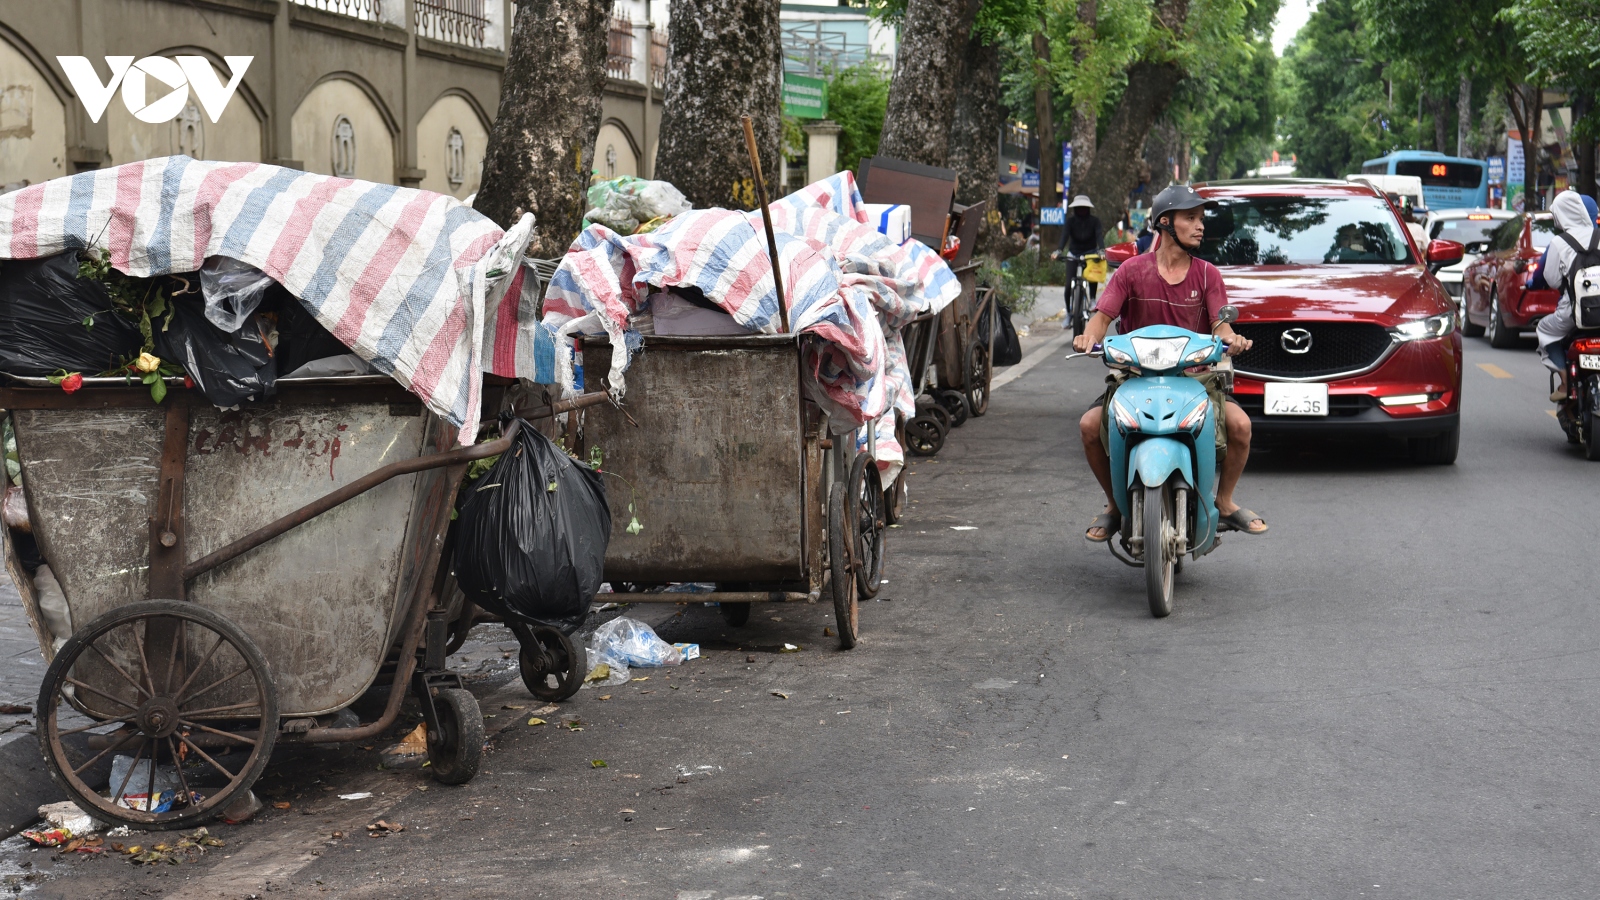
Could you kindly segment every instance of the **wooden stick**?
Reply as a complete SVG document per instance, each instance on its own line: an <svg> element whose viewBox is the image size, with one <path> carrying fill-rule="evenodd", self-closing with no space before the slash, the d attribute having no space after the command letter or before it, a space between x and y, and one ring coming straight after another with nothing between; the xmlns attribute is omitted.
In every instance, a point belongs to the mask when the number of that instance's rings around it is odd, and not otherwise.
<svg viewBox="0 0 1600 900"><path fill-rule="evenodd" d="M789 314L785 300L775 236L751 116L747 114L741 117L748 152L751 162L763 219L777 295L782 332L786 334L790 332Z"/></svg>

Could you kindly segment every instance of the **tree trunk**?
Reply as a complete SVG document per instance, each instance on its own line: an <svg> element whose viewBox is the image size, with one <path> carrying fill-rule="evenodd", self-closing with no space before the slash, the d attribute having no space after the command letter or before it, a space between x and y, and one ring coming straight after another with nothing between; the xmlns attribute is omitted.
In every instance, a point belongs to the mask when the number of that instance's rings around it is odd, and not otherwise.
<svg viewBox="0 0 1600 900"><path fill-rule="evenodd" d="M900 34L894 71L879 146L881 155L930 166L945 167L949 160L951 129L956 107L956 82L980 0L910 0Z"/></svg>
<svg viewBox="0 0 1600 900"><path fill-rule="evenodd" d="M1573 188L1581 194L1592 197L1597 197L1596 175L1596 139L1592 136L1586 136L1586 128L1575 128L1572 140L1572 146L1577 165L1576 183ZM1593 110L1595 99L1592 92L1585 90L1576 90L1571 96L1572 119L1575 124L1582 121Z"/></svg>
<svg viewBox="0 0 1600 900"><path fill-rule="evenodd" d="M1472 91L1471 77L1464 73L1460 76L1457 105L1457 140L1456 155L1462 157L1468 157L1467 146L1471 129L1471 113Z"/></svg>
<svg viewBox="0 0 1600 900"><path fill-rule="evenodd" d="M1053 121L1053 101L1048 69L1051 47L1041 19L1041 29L1033 34L1032 42L1035 58L1034 69L1034 109L1039 138L1039 209L1061 205L1061 198L1056 189L1061 173L1061 157ZM1046 250L1054 249L1061 240L1061 226L1046 226L1041 224L1038 229L1042 248Z"/></svg>
<svg viewBox="0 0 1600 900"><path fill-rule="evenodd" d="M1183 77L1183 71L1174 63L1137 62L1128 68L1127 85L1120 103L1096 149L1096 160L1084 186L1098 209L1120 209L1126 204L1129 193L1136 183L1143 148L1154 124L1164 113L1177 86Z"/></svg>
<svg viewBox="0 0 1600 900"><path fill-rule="evenodd" d="M534 213L536 228L528 254L540 258L561 257L580 230L601 115L610 3L603 0L523 0L514 25L498 111L485 154L483 180L473 206L505 229L527 212Z"/></svg>
<svg viewBox="0 0 1600 900"><path fill-rule="evenodd" d="M1428 96L1428 104L1433 120L1435 135L1435 150L1440 153L1448 153L1447 144L1447 129L1446 112L1448 105L1448 100L1443 97Z"/></svg>
<svg viewBox="0 0 1600 900"><path fill-rule="evenodd" d="M1507 84L1506 103L1517 125L1524 154L1524 211L1532 211L1540 208L1537 192L1538 154L1540 149L1539 132L1542 126L1543 89L1539 86Z"/></svg>
<svg viewBox="0 0 1600 900"><path fill-rule="evenodd" d="M782 58L778 0L672 0L669 33L669 62L659 138L656 178L673 183L697 209L712 207L754 209L759 203L740 116L752 115L763 175L770 195L778 185L782 134L781 107Z"/></svg>
<svg viewBox="0 0 1600 900"><path fill-rule="evenodd" d="M1092 98L1074 98L1071 125L1071 138L1073 150L1071 184L1077 185L1077 192L1082 193L1096 156L1098 120L1098 108ZM1077 21L1090 29L1096 28L1097 20L1097 0L1080 0L1077 4ZM1088 55L1089 49L1085 42L1074 45L1073 56L1075 62L1082 66ZM1106 214L1101 214L1102 223L1108 221ZM1115 209L1111 214L1119 214Z"/></svg>
<svg viewBox="0 0 1600 900"><path fill-rule="evenodd" d="M964 58L951 132L949 164L958 174L957 202L968 205L986 203L986 211L977 231L975 253L987 253L992 238L998 235L998 143L1002 120L999 102L999 84L1000 62L998 45L986 41L975 31L969 38Z"/></svg>

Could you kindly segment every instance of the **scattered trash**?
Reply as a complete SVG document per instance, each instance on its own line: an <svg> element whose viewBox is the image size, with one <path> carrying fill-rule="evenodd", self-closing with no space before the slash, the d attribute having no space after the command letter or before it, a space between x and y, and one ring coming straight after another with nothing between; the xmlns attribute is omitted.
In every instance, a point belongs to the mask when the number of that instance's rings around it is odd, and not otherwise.
<svg viewBox="0 0 1600 900"><path fill-rule="evenodd" d="M688 583L674 583L665 588L662 592L667 593L713 593L716 589L716 584L707 582L690 582Z"/></svg>
<svg viewBox="0 0 1600 900"><path fill-rule="evenodd" d="M604 760L594 759L591 762L591 768L606 768L607 764Z"/></svg>
<svg viewBox="0 0 1600 900"><path fill-rule="evenodd" d="M684 661L686 661L700 658L700 646L696 643L675 643L671 645L679 651Z"/></svg>
<svg viewBox="0 0 1600 900"><path fill-rule="evenodd" d="M823 630L823 636L834 636L835 634L832 628L825 626Z"/></svg>
<svg viewBox="0 0 1600 900"><path fill-rule="evenodd" d="M37 846L52 847L64 845L72 839L72 831L62 828L51 828L36 830L25 830L20 833L26 839Z"/></svg>
<svg viewBox="0 0 1600 900"><path fill-rule="evenodd" d="M400 768L411 765L428 755L426 723L419 723L414 729L398 742L382 751L380 755L384 768Z"/></svg>
<svg viewBox="0 0 1600 900"><path fill-rule="evenodd" d="M37 814L52 828L65 830L79 836L87 834L100 829L103 825L70 800L38 806Z"/></svg>
<svg viewBox="0 0 1600 900"><path fill-rule="evenodd" d="M602 569L611 529L611 516L600 474L573 459L530 424L523 422L513 449L501 455L487 473L464 489L467 496L460 509L454 565L459 584L468 598L487 610L561 628L569 632L582 623L602 582Z"/></svg>
<svg viewBox="0 0 1600 900"><path fill-rule="evenodd" d="M235 825L250 821L261 811L263 805L253 790L247 790L243 796L236 800L225 809L222 815L223 820L226 824Z"/></svg>
<svg viewBox="0 0 1600 900"><path fill-rule="evenodd" d="M548 715L556 712L559 710L559 706L555 704L551 704L534 711L534 715Z"/></svg>
<svg viewBox="0 0 1600 900"><path fill-rule="evenodd" d="M373 792L368 791L366 792L359 792L339 795L339 799L350 801L367 799L373 797Z"/></svg>
<svg viewBox="0 0 1600 900"><path fill-rule="evenodd" d="M608 694L607 695L603 695L598 698L601 701L608 701L612 699L612 695Z"/></svg>
<svg viewBox="0 0 1600 900"><path fill-rule="evenodd" d="M643 682L649 680L649 676L643 676L641 677L636 677L629 679L633 682ZM678 644L673 646L679 646Z"/></svg>
<svg viewBox="0 0 1600 900"><path fill-rule="evenodd" d="M648 667L675 666L683 661L683 652L661 640L648 625L625 616L613 619L601 625L591 637L588 649L588 657L594 663L585 685L607 686L624 683L629 680L628 666ZM603 665L607 669L603 676L599 671Z"/></svg>
<svg viewBox="0 0 1600 900"><path fill-rule="evenodd" d="M136 766L132 757L117 754L112 761L109 785L113 791L120 791L115 803L126 808L159 813L169 811L181 795L180 782L176 768L172 766L155 766L151 760L143 759Z"/></svg>
<svg viewBox="0 0 1600 900"><path fill-rule="evenodd" d="M528 719L527 724L529 726L541 726L547 724L547 722L544 718L535 717Z"/></svg>
<svg viewBox="0 0 1600 900"><path fill-rule="evenodd" d="M500 707L504 710L522 710L527 707L524 705L517 705L507 704Z"/></svg>
<svg viewBox="0 0 1600 900"><path fill-rule="evenodd" d="M653 231L671 217L690 210L691 204L670 182L641 179L629 176L599 181L589 188L586 197L590 208L585 214L585 228L590 223L600 224L623 235Z"/></svg>
<svg viewBox="0 0 1600 900"><path fill-rule="evenodd" d="M777 690L774 690L769 693L773 696L782 699L789 699L789 694L785 692Z"/></svg>
<svg viewBox="0 0 1600 900"><path fill-rule="evenodd" d="M214 256L207 259L199 272L201 287L204 298L206 318L221 331L229 333L239 330L260 304L269 289L276 283L272 278L253 266L230 257Z"/></svg>
<svg viewBox="0 0 1600 900"><path fill-rule="evenodd" d="M966 531L977 530L977 526L950 526L951 530L962 531Z"/></svg>
<svg viewBox="0 0 1600 900"><path fill-rule="evenodd" d="M0 704L0 715L28 715L32 713L32 706L13 704ZM6 493L8 502L11 496L10 490Z"/></svg>
<svg viewBox="0 0 1600 900"><path fill-rule="evenodd" d="M365 826L370 838L380 838L392 834L403 832L405 830L405 826L401 824L388 822L384 820L379 820L378 822Z"/></svg>
<svg viewBox="0 0 1600 900"><path fill-rule="evenodd" d="M752 654L748 654L745 661L748 663L752 663L756 662L756 657Z"/></svg>
<svg viewBox="0 0 1600 900"><path fill-rule="evenodd" d="M125 846L119 843L110 844L110 849L126 855L132 863L146 865L161 863L176 865L193 858L197 854L202 855L210 849L225 847L225 842L209 833L208 829L202 827L187 835L181 835L174 841L164 841L147 846L141 845ZM86 852L102 852L97 849Z"/></svg>
<svg viewBox="0 0 1600 900"><path fill-rule="evenodd" d="M786 653L798 652L802 649L800 646L788 643L784 643L780 651Z"/></svg>

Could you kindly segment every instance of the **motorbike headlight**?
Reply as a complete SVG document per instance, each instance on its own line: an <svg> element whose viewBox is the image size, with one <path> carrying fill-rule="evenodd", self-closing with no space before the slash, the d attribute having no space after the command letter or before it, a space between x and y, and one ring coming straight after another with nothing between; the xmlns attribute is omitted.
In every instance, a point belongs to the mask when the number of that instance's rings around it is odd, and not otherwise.
<svg viewBox="0 0 1600 900"><path fill-rule="evenodd" d="M1389 329L1390 333L1399 341L1404 342L1445 337L1455 328L1455 312L1448 312L1422 319L1405 322Z"/></svg>
<svg viewBox="0 0 1600 900"><path fill-rule="evenodd" d="M1189 411L1179 423L1179 428L1183 430L1198 431L1204 424L1210 405L1209 399L1202 399L1194 408Z"/></svg>
<svg viewBox="0 0 1600 900"><path fill-rule="evenodd" d="M1141 368L1148 370L1169 370L1177 367L1181 356L1188 343L1188 338L1171 338L1161 339L1136 337L1131 340Z"/></svg>
<svg viewBox="0 0 1600 900"><path fill-rule="evenodd" d="M1138 420L1133 411L1124 406L1120 400L1113 398L1111 404L1113 415L1120 430L1124 432L1139 430Z"/></svg>

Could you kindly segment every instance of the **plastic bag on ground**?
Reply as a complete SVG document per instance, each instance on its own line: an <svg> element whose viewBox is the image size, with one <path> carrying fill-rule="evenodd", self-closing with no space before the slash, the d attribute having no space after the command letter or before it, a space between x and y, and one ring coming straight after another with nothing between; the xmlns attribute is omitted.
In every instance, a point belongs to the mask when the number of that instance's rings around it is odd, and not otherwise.
<svg viewBox="0 0 1600 900"><path fill-rule="evenodd" d="M484 609L572 632L582 623L603 580L603 566L611 529L611 515L600 474L573 459L531 425L523 421L517 439L487 473L462 490L466 498L459 511L454 562L458 583L467 597Z"/></svg>
<svg viewBox="0 0 1600 900"><path fill-rule="evenodd" d="M266 294L276 283L272 278L253 266L229 257L215 256L207 259L200 271L200 280L205 302L206 318L219 329L230 334L240 329L246 320L257 308Z"/></svg>
<svg viewBox="0 0 1600 900"><path fill-rule="evenodd" d="M629 667L655 667L680 665L684 654L675 646L665 642L646 624L624 616L613 619L601 625L591 637L587 649L592 674L603 664L609 667L609 677L589 682L601 686L620 683L627 680Z"/></svg>
<svg viewBox="0 0 1600 900"><path fill-rule="evenodd" d="M60 370L91 375L114 368L139 353L143 341L137 326L115 311L103 284L90 278L79 278L77 253L71 251L43 259L6 261L0 269L0 371L22 376L48 376Z"/></svg>
<svg viewBox="0 0 1600 900"><path fill-rule="evenodd" d="M1019 337L1011 318L1011 311L1003 305L998 305L997 310L1000 329L994 338L991 362L992 366L1008 366L1020 363L1022 356ZM984 316L978 322L978 341L985 344L990 340L989 316Z"/></svg>
<svg viewBox="0 0 1600 900"><path fill-rule="evenodd" d="M157 354L164 360L180 364L205 398L220 408L231 408L246 400L266 399L274 394L277 374L272 349L266 341L266 331L259 319L252 313L241 328L232 333L225 333L212 324L196 304L175 302L170 323L155 333Z"/></svg>

